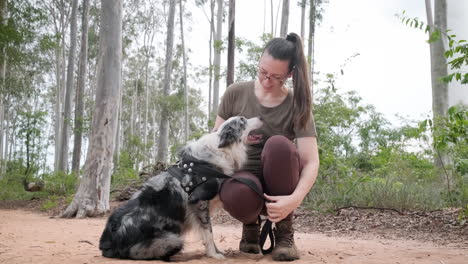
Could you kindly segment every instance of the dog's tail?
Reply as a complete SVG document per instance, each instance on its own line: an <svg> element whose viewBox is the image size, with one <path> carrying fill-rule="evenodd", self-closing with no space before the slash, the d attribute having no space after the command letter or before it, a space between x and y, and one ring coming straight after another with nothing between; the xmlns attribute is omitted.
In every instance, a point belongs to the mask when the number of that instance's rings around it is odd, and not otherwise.
<svg viewBox="0 0 468 264"><path fill-rule="evenodd" d="M152 259L156 259L168 261L170 257L176 254L183 249L183 240L180 234L172 233L165 233L157 238L153 238L151 242L145 241L140 242L130 248L130 252L129 257L132 259L143 259L147 260Z"/></svg>

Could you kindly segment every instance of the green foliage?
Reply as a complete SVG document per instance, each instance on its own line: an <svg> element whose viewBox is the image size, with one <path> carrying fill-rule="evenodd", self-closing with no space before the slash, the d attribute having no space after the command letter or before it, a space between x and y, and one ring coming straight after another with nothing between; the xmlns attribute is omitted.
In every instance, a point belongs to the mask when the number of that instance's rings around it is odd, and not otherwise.
<svg viewBox="0 0 468 264"><path fill-rule="evenodd" d="M59 172L47 174L43 174L41 178L45 181L44 192L50 195L64 196L73 194L76 190L78 186L79 182L78 177L74 174L68 174L59 171Z"/></svg>
<svg viewBox="0 0 468 264"><path fill-rule="evenodd" d="M432 43L437 41L441 41L442 38L446 38L448 42L448 48L443 55L448 59L448 64L454 72L445 76L441 77L440 80L447 83L451 82L454 78L462 84L468 84L468 73L459 71L463 65L468 65L468 44L466 40L459 40L456 35L451 33L449 29L444 32L436 26L432 27L421 21L417 18L411 18L406 16L405 11L401 15L397 15L401 20L405 24L415 28L429 32L429 36L428 43Z"/></svg>
<svg viewBox="0 0 468 264"><path fill-rule="evenodd" d="M111 184L112 188L116 188L128 185L129 181L139 180L138 173L135 169L135 159L131 157L130 153L124 150L120 154L118 163L116 165L115 171L111 178Z"/></svg>
<svg viewBox="0 0 468 264"><path fill-rule="evenodd" d="M272 37L270 34L263 34L260 39L261 42L258 44L246 39L236 38L236 49L240 54L241 60L240 58L238 69L236 73L236 81L245 81L255 79L257 75L258 63L262 53L263 48L266 44Z"/></svg>
<svg viewBox="0 0 468 264"><path fill-rule="evenodd" d="M361 98L353 92L349 92L341 94L335 86L335 76L328 74L327 79L327 87L317 89L314 113L318 135L320 166L319 176L306 202L307 206L316 209L327 211L346 206L385 207L400 209L435 209L450 205L444 198L444 186L440 181L436 170L433 165L430 145L426 143L427 139L426 132L419 129L417 125L406 125L399 128L392 128L388 121L371 106L362 104ZM416 148L418 151L409 151Z"/></svg>

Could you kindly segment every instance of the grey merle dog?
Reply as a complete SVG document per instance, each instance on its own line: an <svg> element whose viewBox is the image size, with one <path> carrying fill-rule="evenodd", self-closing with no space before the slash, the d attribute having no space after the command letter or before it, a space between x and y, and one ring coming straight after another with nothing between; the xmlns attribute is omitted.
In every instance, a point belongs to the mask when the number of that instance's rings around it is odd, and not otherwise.
<svg viewBox="0 0 468 264"><path fill-rule="evenodd" d="M177 166L150 178L139 191L124 205L117 209L111 214L101 237L99 247L104 257L131 259L157 259L169 261L170 257L182 250L184 244L182 235L192 228L199 231L205 245L207 256L219 259L225 258L216 247L214 243L210 219L210 199L213 204L221 183L221 179L208 177L196 169L203 167L218 171L226 175L232 175L234 171L240 169L246 159L247 139L249 132L260 127L262 123L259 118L247 118L237 116L230 118L223 123L216 132L204 135L199 139L188 144L179 153L181 162Z"/></svg>

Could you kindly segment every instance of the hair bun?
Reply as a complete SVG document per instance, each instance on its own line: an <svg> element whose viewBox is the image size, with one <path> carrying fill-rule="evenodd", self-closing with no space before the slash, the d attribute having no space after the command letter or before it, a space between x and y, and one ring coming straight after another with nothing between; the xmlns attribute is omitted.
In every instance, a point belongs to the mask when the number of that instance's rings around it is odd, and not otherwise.
<svg viewBox="0 0 468 264"><path fill-rule="evenodd" d="M295 35L293 34L289 34L286 36L286 40L290 41L294 43L297 41L295 40L297 40Z"/></svg>

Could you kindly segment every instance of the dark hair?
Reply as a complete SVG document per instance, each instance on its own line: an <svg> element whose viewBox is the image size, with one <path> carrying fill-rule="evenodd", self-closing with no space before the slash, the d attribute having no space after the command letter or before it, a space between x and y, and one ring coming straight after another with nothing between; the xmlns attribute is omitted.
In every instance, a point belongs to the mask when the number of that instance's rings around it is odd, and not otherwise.
<svg viewBox="0 0 468 264"><path fill-rule="evenodd" d="M267 43L262 53L266 52L274 58L278 60L289 60L289 72L292 72L293 81L294 97L293 111L294 115L294 126L304 130L311 115L311 106L312 100L311 85L309 79L309 73L307 61L304 54L303 45L300 36L295 33L290 33L284 38L274 38Z"/></svg>

